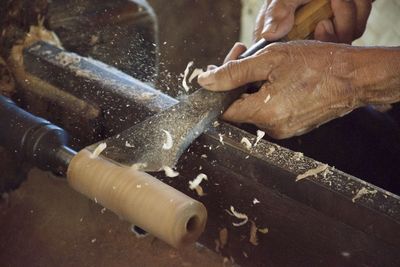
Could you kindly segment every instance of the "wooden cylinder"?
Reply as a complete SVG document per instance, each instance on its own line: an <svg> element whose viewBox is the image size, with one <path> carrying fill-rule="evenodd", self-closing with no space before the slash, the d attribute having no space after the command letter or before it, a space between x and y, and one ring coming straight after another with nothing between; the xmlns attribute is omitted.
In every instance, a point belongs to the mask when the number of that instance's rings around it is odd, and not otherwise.
<svg viewBox="0 0 400 267"><path fill-rule="evenodd" d="M84 149L73 158L68 168L67 177L69 183L72 188L97 202L118 215L171 245L178 248L193 242L198 238L205 228L207 213L203 204L189 197L170 186L165 184L149 174L126 167L119 166L107 160L100 157L93 158L91 152Z"/></svg>

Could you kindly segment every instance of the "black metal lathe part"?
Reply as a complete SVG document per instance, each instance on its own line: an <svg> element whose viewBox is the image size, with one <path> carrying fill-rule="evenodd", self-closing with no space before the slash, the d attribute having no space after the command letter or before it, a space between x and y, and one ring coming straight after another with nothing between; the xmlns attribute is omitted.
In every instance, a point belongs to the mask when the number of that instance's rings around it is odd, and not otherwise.
<svg viewBox="0 0 400 267"><path fill-rule="evenodd" d="M37 117L17 106L14 102L7 98L0 95L0 146L4 147L12 153L22 162L30 162L35 166L43 170L51 171L57 174L65 174L70 161L76 152L67 147L68 135L64 130L57 126L42 118Z"/></svg>

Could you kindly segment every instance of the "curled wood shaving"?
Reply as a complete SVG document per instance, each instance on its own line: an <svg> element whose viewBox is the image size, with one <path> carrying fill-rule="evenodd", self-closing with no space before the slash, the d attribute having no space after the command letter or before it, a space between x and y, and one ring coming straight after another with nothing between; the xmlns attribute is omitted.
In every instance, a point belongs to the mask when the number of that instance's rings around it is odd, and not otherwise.
<svg viewBox="0 0 400 267"><path fill-rule="evenodd" d="M93 159L96 158L106 149L107 145L106 143L100 143L92 153L89 157Z"/></svg>
<svg viewBox="0 0 400 267"><path fill-rule="evenodd" d="M376 194L377 192L377 190L373 189L375 190L368 190L368 189L364 187L360 189L352 199L352 201L354 204L356 200L364 196L364 195L371 194Z"/></svg>
<svg viewBox="0 0 400 267"><path fill-rule="evenodd" d="M203 189L200 185L200 183L204 180L208 180L206 175L202 173L200 173L193 181L189 181L189 187L191 190L195 190L196 192L199 196L203 196L206 195L203 190Z"/></svg>
<svg viewBox="0 0 400 267"><path fill-rule="evenodd" d="M184 71L183 79L182 81L182 85L185 91L188 92L189 90L189 86L187 84L187 77L189 73L190 68L193 64L195 62L191 61L190 61L186 67Z"/></svg>
<svg viewBox="0 0 400 267"><path fill-rule="evenodd" d="M248 222L248 216L245 214L240 213L235 211L234 207L232 206L230 206L230 213L227 209L228 214L235 217L239 219L243 219L243 221L238 223L232 223L234 227L235 226L238 227L244 225Z"/></svg>
<svg viewBox="0 0 400 267"><path fill-rule="evenodd" d="M248 138L244 137L241 139L241 144L244 144L246 148L246 149L250 150L252 146L252 145L249 140Z"/></svg>
<svg viewBox="0 0 400 267"><path fill-rule="evenodd" d="M318 174L325 171L329 166L326 164L322 164L317 167L309 170L304 173L297 176L295 181L297 182L298 181L310 176L312 176L316 177L317 175Z"/></svg>
<svg viewBox="0 0 400 267"><path fill-rule="evenodd" d="M259 245L258 244L257 229L257 227L254 221L250 221L251 223L250 233L249 242L255 246Z"/></svg>
<svg viewBox="0 0 400 267"><path fill-rule="evenodd" d="M166 176L171 178L176 177L179 175L179 172L174 171L171 167L167 166L163 166L162 168L164 171Z"/></svg>
<svg viewBox="0 0 400 267"><path fill-rule="evenodd" d="M204 73L203 69L199 68L198 68L194 69L194 70L190 76L188 80L190 84L191 82L192 84L193 79L200 75L200 74Z"/></svg>
<svg viewBox="0 0 400 267"><path fill-rule="evenodd" d="M257 130L257 136L256 141L253 146L254 147L256 146L261 139L265 136L265 132L260 130Z"/></svg>
<svg viewBox="0 0 400 267"><path fill-rule="evenodd" d="M165 143L164 143L162 148L165 150L168 150L172 148L173 144L173 142L171 134L167 131L162 129L162 130L165 134L166 135L166 139Z"/></svg>
<svg viewBox="0 0 400 267"><path fill-rule="evenodd" d="M203 174L205 173L200 173L193 181L189 181L189 187L192 191L193 190L200 185L203 180L208 180L207 175Z"/></svg>

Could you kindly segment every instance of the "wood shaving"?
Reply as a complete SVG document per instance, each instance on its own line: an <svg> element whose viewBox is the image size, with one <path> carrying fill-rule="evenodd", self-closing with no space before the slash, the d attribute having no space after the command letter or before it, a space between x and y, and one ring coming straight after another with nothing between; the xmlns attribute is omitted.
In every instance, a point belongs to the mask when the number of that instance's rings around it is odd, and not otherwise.
<svg viewBox="0 0 400 267"><path fill-rule="evenodd" d="M268 152L267 152L266 156L269 156L273 154L276 150L276 148L272 146L273 147L270 147Z"/></svg>
<svg viewBox="0 0 400 267"><path fill-rule="evenodd" d="M174 171L171 167L167 166L163 166L162 168L164 171L166 176L171 178L176 177L179 175L179 172Z"/></svg>
<svg viewBox="0 0 400 267"><path fill-rule="evenodd" d="M192 84L193 79L200 75L200 74L204 73L203 69L199 68L195 68L197 69L194 69L188 80L190 84L191 82Z"/></svg>
<svg viewBox="0 0 400 267"><path fill-rule="evenodd" d="M325 179L327 175L333 174L334 173L327 168L322 174L322 175Z"/></svg>
<svg viewBox="0 0 400 267"><path fill-rule="evenodd" d="M253 200L253 204L255 205L261 202L257 199L255 197Z"/></svg>
<svg viewBox="0 0 400 267"><path fill-rule="evenodd" d="M267 234L269 231L270 230L266 227L264 228L259 228L258 231L259 232L263 234Z"/></svg>
<svg viewBox="0 0 400 267"><path fill-rule="evenodd" d="M206 158L209 157L205 154L202 154L201 157L202 158Z"/></svg>
<svg viewBox="0 0 400 267"><path fill-rule="evenodd" d="M227 243L228 241L228 232L227 228L224 228L220 230L219 235L219 244L221 249L223 249Z"/></svg>
<svg viewBox="0 0 400 267"><path fill-rule="evenodd" d="M271 96L272 95L268 94L264 101L265 104L269 102L271 98Z"/></svg>
<svg viewBox="0 0 400 267"><path fill-rule="evenodd" d="M171 134L167 131L162 129L162 130L165 134L166 135L166 139L165 143L164 143L162 148L165 150L168 150L172 148L173 144L173 140Z"/></svg>
<svg viewBox="0 0 400 267"><path fill-rule="evenodd" d="M96 158L106 149L107 145L106 143L100 143L92 153L89 157L93 159Z"/></svg>
<svg viewBox="0 0 400 267"><path fill-rule="evenodd" d="M253 146L254 147L256 146L261 139L265 136L265 132L260 130L257 130L257 136L256 141Z"/></svg>
<svg viewBox="0 0 400 267"><path fill-rule="evenodd" d="M125 144L125 146L130 148L134 148L135 146L129 143L129 141L126 141Z"/></svg>
<svg viewBox="0 0 400 267"><path fill-rule="evenodd" d="M254 221L250 221L251 223L250 233L249 242L255 246L259 245L258 244L257 229L257 227Z"/></svg>
<svg viewBox="0 0 400 267"><path fill-rule="evenodd" d="M300 152L295 152L293 156L293 159L297 161L299 161L303 158L304 154Z"/></svg>
<svg viewBox="0 0 400 267"><path fill-rule="evenodd" d="M239 219L243 219L243 221L238 223L233 223L232 222L233 226L238 227L244 225L248 222L248 217L247 215L242 213L236 212L233 206L230 206L230 211L231 212L227 211L230 215L235 217Z"/></svg>
<svg viewBox="0 0 400 267"><path fill-rule="evenodd" d="M138 171L143 169L147 167L147 163L136 163L132 165L131 168L132 169Z"/></svg>
<svg viewBox="0 0 400 267"><path fill-rule="evenodd" d="M295 182L299 181L307 177L308 177L312 176L317 177L318 174L325 171L329 166L326 164L322 164L317 167L309 170L304 173L297 176Z"/></svg>
<svg viewBox="0 0 400 267"><path fill-rule="evenodd" d="M219 142L223 145L224 145L223 136L224 135L220 133L218 134L219 136Z"/></svg>
<svg viewBox="0 0 400 267"><path fill-rule="evenodd" d="M248 138L244 137L241 139L241 144L244 144L246 148L246 149L250 150L252 146L252 145L249 140Z"/></svg>
<svg viewBox="0 0 400 267"><path fill-rule="evenodd" d="M373 189L375 190L370 190L364 187L360 189L352 199L352 201L354 204L356 200L364 196L364 195L373 194L373 195L377 193L377 190Z"/></svg>
<svg viewBox="0 0 400 267"><path fill-rule="evenodd" d="M214 126L212 127L217 127L221 124L217 121L214 121L212 125Z"/></svg>
<svg viewBox="0 0 400 267"><path fill-rule="evenodd" d="M194 189L198 195L199 196L205 196L206 195L203 190L203 188L199 185L195 188Z"/></svg>
<svg viewBox="0 0 400 267"><path fill-rule="evenodd" d="M190 68L193 64L195 62L191 61L190 61L186 67L186 69L184 71L182 83L182 85L185 91L188 92L189 90L189 86L187 84L187 77L189 73Z"/></svg>
<svg viewBox="0 0 400 267"><path fill-rule="evenodd" d="M189 187L192 191L193 190L200 185L203 180L208 180L207 175L203 174L205 173L200 173L193 181L189 181Z"/></svg>

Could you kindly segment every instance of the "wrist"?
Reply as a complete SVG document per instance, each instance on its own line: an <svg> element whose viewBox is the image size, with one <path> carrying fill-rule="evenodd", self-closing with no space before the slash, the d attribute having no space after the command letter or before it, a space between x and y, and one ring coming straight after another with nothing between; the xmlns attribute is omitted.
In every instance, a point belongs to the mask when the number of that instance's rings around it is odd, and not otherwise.
<svg viewBox="0 0 400 267"><path fill-rule="evenodd" d="M352 81L353 88L359 92L359 100L364 104L387 104L400 101L400 48L370 47L360 48L362 47L354 47L351 52L351 56L354 66Z"/></svg>

